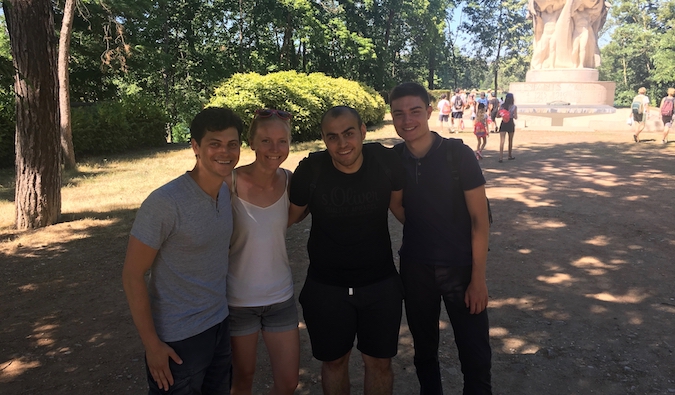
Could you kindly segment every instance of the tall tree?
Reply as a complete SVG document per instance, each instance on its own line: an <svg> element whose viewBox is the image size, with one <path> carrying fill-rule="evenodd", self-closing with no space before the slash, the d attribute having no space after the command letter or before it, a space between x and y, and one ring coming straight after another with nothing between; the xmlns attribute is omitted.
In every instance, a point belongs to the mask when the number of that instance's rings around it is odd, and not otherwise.
<svg viewBox="0 0 675 395"><path fill-rule="evenodd" d="M56 40L51 0L3 0L3 7L6 18L15 69L16 119L16 188L15 192L16 222L17 229L28 229L41 227L53 224L58 220L61 208L61 151L57 89L57 63Z"/></svg>
<svg viewBox="0 0 675 395"><path fill-rule="evenodd" d="M76 0L66 0L64 7L63 17L61 27L59 38L58 55L58 69L60 124L61 138L61 145L63 150L64 162L66 169L74 169L76 166L76 162L73 144L71 122L69 71L70 43L76 3Z"/></svg>

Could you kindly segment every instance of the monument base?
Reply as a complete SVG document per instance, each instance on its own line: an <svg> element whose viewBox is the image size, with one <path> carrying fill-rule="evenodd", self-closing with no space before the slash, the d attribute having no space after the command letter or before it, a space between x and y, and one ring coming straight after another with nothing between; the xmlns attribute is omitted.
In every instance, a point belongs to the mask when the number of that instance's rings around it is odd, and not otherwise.
<svg viewBox="0 0 675 395"><path fill-rule="evenodd" d="M614 102L615 88L616 84L613 82L587 81L589 82L569 82L564 80L556 82L515 82L510 84L509 92L514 94L516 104L520 106L525 104L538 105L561 104L566 103L572 105L589 105L593 106L602 105L613 106Z"/></svg>
<svg viewBox="0 0 675 395"><path fill-rule="evenodd" d="M599 79L599 73L597 69L589 68L574 68L572 69L545 69L529 70L526 74L526 82L562 82L560 81L569 82L597 82Z"/></svg>

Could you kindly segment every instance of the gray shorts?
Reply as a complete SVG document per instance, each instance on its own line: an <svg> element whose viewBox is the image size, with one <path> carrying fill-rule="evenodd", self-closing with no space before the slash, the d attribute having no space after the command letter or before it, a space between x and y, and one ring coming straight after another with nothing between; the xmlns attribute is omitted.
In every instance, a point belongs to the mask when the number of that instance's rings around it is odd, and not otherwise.
<svg viewBox="0 0 675 395"><path fill-rule="evenodd" d="M255 333L261 330L268 332L283 332L292 330L298 327L298 314L294 296L286 301L267 306L255 307L239 307L229 306L230 328L230 332L231 336L243 336Z"/></svg>

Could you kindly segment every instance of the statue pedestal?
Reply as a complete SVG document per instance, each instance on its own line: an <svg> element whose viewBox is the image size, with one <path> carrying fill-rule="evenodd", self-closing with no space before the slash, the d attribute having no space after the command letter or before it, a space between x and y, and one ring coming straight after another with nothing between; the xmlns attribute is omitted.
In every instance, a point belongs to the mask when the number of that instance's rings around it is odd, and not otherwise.
<svg viewBox="0 0 675 395"><path fill-rule="evenodd" d="M509 92L514 94L515 102L518 107L519 120L524 115L524 122L529 125L553 126L564 127L566 118L581 117L593 114L609 114L617 111L613 108L616 83L610 82L598 81L599 75L597 69L551 69L529 70L526 76L526 82L516 82L510 84Z"/></svg>

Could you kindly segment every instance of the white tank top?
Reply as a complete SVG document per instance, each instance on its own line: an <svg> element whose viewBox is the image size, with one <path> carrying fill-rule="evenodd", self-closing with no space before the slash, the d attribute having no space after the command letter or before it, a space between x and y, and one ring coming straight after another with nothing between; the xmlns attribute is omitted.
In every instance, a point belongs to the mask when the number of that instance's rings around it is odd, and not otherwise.
<svg viewBox="0 0 675 395"><path fill-rule="evenodd" d="M227 301L230 306L241 307L251 307L266 306L285 301L293 296L293 282L287 254L285 239L288 219L289 201L287 192L289 173L285 170L286 178L286 186L282 195L276 202L267 207L259 207L238 197L236 190L236 171L232 171L232 206L234 227L229 254L230 265L227 280Z"/></svg>

